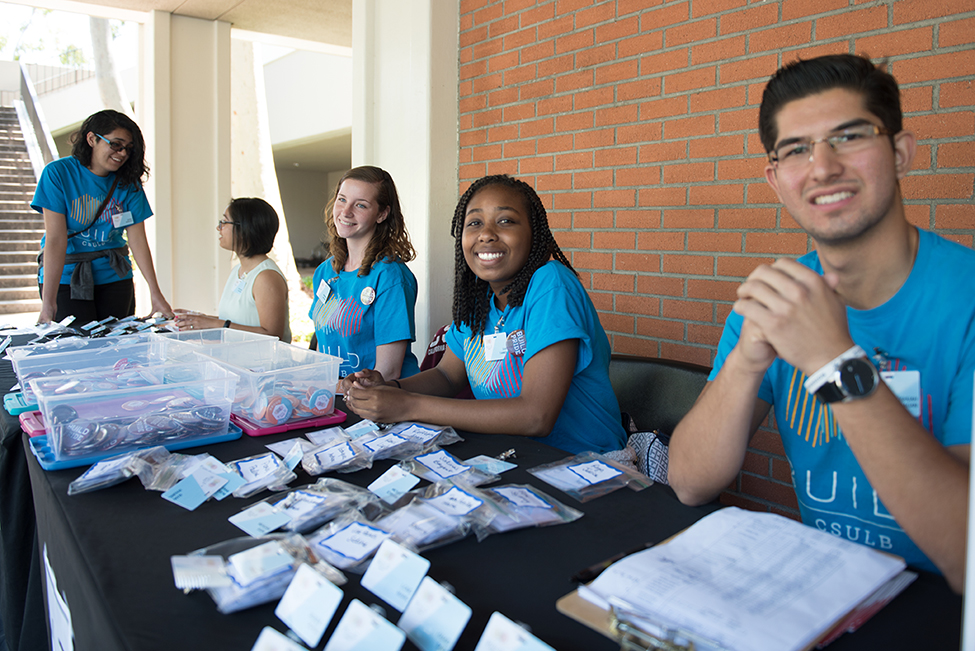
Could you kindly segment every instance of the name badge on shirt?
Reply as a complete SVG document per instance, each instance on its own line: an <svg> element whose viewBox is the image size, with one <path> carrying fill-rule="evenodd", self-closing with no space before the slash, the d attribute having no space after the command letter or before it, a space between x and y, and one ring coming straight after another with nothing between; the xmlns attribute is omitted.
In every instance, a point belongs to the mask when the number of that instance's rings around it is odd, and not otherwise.
<svg viewBox="0 0 975 651"><path fill-rule="evenodd" d="M244 289L246 282L246 278L240 278L238 277L235 284L233 289L233 293L239 295L243 294Z"/></svg>
<svg viewBox="0 0 975 651"><path fill-rule="evenodd" d="M506 344L507 338L507 333L500 332L490 335L484 335L482 341L483 348L486 361L497 361L503 359L507 352Z"/></svg>
<svg viewBox="0 0 975 651"><path fill-rule="evenodd" d="M322 278L316 291L316 295L321 302L326 302L331 293L332 289L328 282Z"/></svg>
<svg viewBox="0 0 975 651"><path fill-rule="evenodd" d="M125 211L127 212L117 213L112 216L112 220L114 228L123 228L134 224L134 220L131 211Z"/></svg>
<svg viewBox="0 0 975 651"><path fill-rule="evenodd" d="M891 391L911 414L916 418L920 417L921 410L920 373L917 369L907 371L886 371L881 373L882 379Z"/></svg>

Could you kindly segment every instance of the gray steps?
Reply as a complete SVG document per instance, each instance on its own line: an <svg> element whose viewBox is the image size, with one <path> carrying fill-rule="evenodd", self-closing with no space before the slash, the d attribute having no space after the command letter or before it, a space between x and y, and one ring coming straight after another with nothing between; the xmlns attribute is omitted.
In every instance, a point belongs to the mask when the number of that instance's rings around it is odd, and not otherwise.
<svg viewBox="0 0 975 651"><path fill-rule="evenodd" d="M36 255L39 250L40 239L33 240L13 239L4 239L0 234L0 251L11 253L24 251L28 252L32 252Z"/></svg>
<svg viewBox="0 0 975 651"><path fill-rule="evenodd" d="M38 270L36 258L28 262L10 262L0 263L0 278L6 277L29 276L35 284Z"/></svg>
<svg viewBox="0 0 975 651"><path fill-rule="evenodd" d="M20 287L7 287L0 285L0 303L12 301L36 301L40 302L37 285L35 280L32 288L28 286Z"/></svg>
<svg viewBox="0 0 975 651"><path fill-rule="evenodd" d="M11 314L39 312L41 304L37 289L37 267L36 260L44 230L43 217L29 207L37 185L15 109L3 108L0 112L0 314Z"/></svg>
<svg viewBox="0 0 975 651"><path fill-rule="evenodd" d="M21 242L26 242L35 246L39 245L41 238L44 234L43 229L0 229L0 242L6 243ZM13 247L18 251L20 247Z"/></svg>
<svg viewBox="0 0 975 651"><path fill-rule="evenodd" d="M34 300L18 300L0 301L0 314L38 313L41 308L41 300L38 298Z"/></svg>
<svg viewBox="0 0 975 651"><path fill-rule="evenodd" d="M34 287L36 293L37 281L36 265L32 273L4 275L0 276L0 289L20 289L26 287ZM25 298L34 298L32 297L22 297Z"/></svg>
<svg viewBox="0 0 975 651"><path fill-rule="evenodd" d="M17 230L44 230L44 224L43 219L39 213L31 211L30 213L12 213L0 214L0 228L11 228Z"/></svg>
<svg viewBox="0 0 975 651"><path fill-rule="evenodd" d="M0 269L5 264L27 264L32 263L36 264L36 259L39 252L39 247L31 251L4 251L0 250Z"/></svg>

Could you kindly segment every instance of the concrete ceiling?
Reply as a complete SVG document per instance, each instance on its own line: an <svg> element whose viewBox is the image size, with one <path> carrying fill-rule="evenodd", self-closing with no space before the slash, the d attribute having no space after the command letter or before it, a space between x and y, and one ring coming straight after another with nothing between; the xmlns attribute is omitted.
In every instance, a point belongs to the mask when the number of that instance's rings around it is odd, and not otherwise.
<svg viewBox="0 0 975 651"><path fill-rule="evenodd" d="M351 156L352 142L351 129L323 134L319 137L312 140L296 144L276 145L273 149L275 167L281 170L293 170L323 172L328 172L347 169L351 167Z"/></svg>
<svg viewBox="0 0 975 651"><path fill-rule="evenodd" d="M272 36L268 42L302 49L327 50L331 47L352 48L352 0L55 0L11 0L19 3L84 13L86 6L91 6L90 14L111 16L113 9L121 13L159 11L195 18L227 21L234 29ZM351 133L326 133L318 138L274 148L275 165L280 169L296 169L325 172L348 168L351 164Z"/></svg>
<svg viewBox="0 0 975 651"><path fill-rule="evenodd" d="M115 8L127 11L146 12L156 10L189 17L230 22L233 28L266 34L309 41L315 43L345 47L351 47L352 0L83 0L70 3L79 8L84 5ZM39 4L54 4L42 0Z"/></svg>
<svg viewBox="0 0 975 651"><path fill-rule="evenodd" d="M6 0L15 3L126 20L138 20L137 12L163 11L181 16L230 22L232 28L271 36L266 40L274 45L321 51L352 47L352 0ZM325 172L350 168L352 158L352 135L346 129L302 141L274 147L274 163L277 168Z"/></svg>

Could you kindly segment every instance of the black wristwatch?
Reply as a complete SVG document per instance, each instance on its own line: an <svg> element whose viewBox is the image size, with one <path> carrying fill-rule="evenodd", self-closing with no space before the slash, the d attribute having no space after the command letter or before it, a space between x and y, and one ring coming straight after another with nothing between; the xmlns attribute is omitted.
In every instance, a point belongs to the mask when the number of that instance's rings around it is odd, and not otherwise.
<svg viewBox="0 0 975 651"><path fill-rule="evenodd" d="M872 394L876 389L879 383L879 375L876 368L865 355L842 361L825 382L816 392L816 396L825 403L845 402L866 397Z"/></svg>

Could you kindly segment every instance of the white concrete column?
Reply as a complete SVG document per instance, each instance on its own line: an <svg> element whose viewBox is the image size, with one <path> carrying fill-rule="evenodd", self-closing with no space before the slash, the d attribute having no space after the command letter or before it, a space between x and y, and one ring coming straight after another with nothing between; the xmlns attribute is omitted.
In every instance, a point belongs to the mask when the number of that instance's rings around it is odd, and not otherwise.
<svg viewBox="0 0 975 651"><path fill-rule="evenodd" d="M230 268L230 256L218 246L215 226L231 193L230 132L230 23L174 16L166 12L153 11L143 26L142 77L137 119L146 138L151 176L146 190L155 213L147 227L160 285L173 307L182 307L214 314ZM147 312L149 304L144 288L137 295L139 315Z"/></svg>
<svg viewBox="0 0 975 651"><path fill-rule="evenodd" d="M263 67L259 61L259 43L232 38L232 82L231 155L233 172L231 187L233 198L258 197L265 199L279 215L279 228L269 255L284 273L288 283L290 316L295 325L290 328L293 334L300 331L300 323L308 321L307 314L311 301L303 292L291 245L287 219L282 202L274 162L270 136Z"/></svg>
<svg viewBox="0 0 975 651"><path fill-rule="evenodd" d="M410 266L418 281L419 289L416 313L417 339L414 350L420 360L433 334L442 325L450 321L453 279L453 241L448 230L458 195L458 3L454 0L353 0L353 107L352 166L371 164L389 170L396 184L417 258Z"/></svg>

